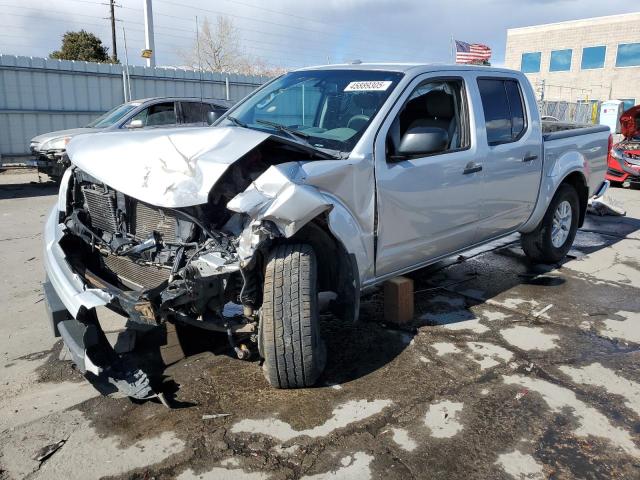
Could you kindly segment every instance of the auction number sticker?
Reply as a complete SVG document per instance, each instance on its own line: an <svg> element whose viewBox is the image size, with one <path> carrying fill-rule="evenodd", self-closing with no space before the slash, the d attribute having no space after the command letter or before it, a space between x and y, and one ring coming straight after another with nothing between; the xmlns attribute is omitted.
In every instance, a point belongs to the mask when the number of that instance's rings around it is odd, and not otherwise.
<svg viewBox="0 0 640 480"><path fill-rule="evenodd" d="M392 83L392 81L354 81L356 82L351 82L346 86L344 90L345 92L356 91L386 91Z"/></svg>

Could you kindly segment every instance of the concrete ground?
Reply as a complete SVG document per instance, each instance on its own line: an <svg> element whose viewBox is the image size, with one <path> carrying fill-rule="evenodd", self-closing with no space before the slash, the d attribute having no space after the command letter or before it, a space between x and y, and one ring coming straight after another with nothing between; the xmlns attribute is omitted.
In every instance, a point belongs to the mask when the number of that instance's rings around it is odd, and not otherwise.
<svg viewBox="0 0 640 480"><path fill-rule="evenodd" d="M363 299L360 324L346 325L334 318L323 318L322 328L328 343L328 366L318 388L283 392L268 387L257 363L231 359L223 338L205 338L207 347L166 370L166 386L174 389L179 408L170 410L154 402L141 403L98 396L68 362L60 359L62 347L47 328L42 299L41 229L45 214L54 201L55 188L31 183L34 174L0 175L0 386L0 479L100 478L157 479L407 479L640 479L640 191L614 188L608 195L628 209L628 217L589 217L567 261L561 266L531 266L516 243L503 242L490 251L447 262L416 273L416 314L413 328L393 329L381 319L381 295L377 291Z"/></svg>

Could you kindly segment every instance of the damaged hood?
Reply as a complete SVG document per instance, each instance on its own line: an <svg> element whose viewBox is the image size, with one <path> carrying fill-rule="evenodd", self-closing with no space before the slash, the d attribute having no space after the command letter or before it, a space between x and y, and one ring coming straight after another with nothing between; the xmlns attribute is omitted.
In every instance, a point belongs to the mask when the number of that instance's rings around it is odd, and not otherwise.
<svg viewBox="0 0 640 480"><path fill-rule="evenodd" d="M272 136L268 133L233 126L227 127L182 128L105 133L77 136L66 148L72 163L98 180L127 195L155 206L172 208L192 206L206 203L211 189L229 167L247 153Z"/></svg>

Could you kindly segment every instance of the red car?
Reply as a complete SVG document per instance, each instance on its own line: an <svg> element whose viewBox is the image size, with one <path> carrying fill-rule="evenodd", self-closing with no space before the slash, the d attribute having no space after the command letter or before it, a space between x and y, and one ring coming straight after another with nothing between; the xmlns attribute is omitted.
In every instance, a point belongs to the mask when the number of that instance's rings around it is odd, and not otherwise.
<svg viewBox="0 0 640 480"><path fill-rule="evenodd" d="M621 127L621 132L624 137L623 141L620 142L610 148L608 158L608 167L606 175L606 179L613 183L621 183L625 182L640 183L640 106L636 106L623 113L620 119Z"/></svg>

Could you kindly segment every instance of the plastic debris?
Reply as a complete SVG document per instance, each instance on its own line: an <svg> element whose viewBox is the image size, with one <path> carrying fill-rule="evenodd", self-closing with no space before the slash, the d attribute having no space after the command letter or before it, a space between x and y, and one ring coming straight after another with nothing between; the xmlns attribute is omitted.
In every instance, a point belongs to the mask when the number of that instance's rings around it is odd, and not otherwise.
<svg viewBox="0 0 640 480"><path fill-rule="evenodd" d="M48 459L55 453L66 443L67 439L63 439L56 443L51 444L44 447L39 450L33 458L35 460L40 462L44 462Z"/></svg>
<svg viewBox="0 0 640 480"><path fill-rule="evenodd" d="M538 311L533 313L533 317L537 318L538 317L542 315L554 306L552 305L554 304L550 304Z"/></svg>
<svg viewBox="0 0 640 480"><path fill-rule="evenodd" d="M620 205L616 205L609 197L605 201L603 197L595 199L591 198L588 202L587 213L588 213L600 216L610 215L611 216L626 216L626 211Z"/></svg>
<svg viewBox="0 0 640 480"><path fill-rule="evenodd" d="M225 413L221 413L219 414L208 414L202 415L202 420L206 420L220 418L229 416L232 414Z"/></svg>

